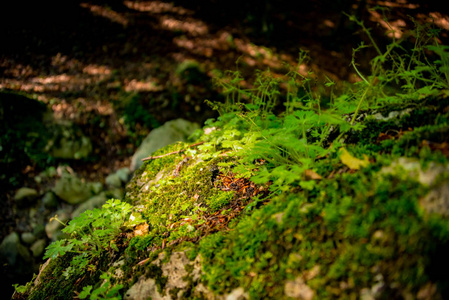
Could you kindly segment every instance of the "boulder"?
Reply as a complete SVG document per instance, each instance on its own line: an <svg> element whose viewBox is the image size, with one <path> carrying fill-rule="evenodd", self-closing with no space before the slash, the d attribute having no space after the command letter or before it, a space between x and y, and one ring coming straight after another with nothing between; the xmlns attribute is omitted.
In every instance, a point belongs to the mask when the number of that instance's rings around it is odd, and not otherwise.
<svg viewBox="0 0 449 300"><path fill-rule="evenodd" d="M151 131L149 135L145 138L133 156L131 162L130 170L133 172L140 167L144 163L140 160L147 157L157 150L163 147L176 142L181 141L186 141L189 136L197 129L199 128L199 124L182 119L175 119L167 122L163 125Z"/></svg>

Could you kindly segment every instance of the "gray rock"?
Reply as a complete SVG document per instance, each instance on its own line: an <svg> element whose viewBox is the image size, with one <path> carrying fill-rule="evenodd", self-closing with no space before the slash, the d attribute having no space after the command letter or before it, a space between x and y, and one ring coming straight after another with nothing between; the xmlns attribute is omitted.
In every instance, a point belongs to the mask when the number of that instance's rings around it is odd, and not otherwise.
<svg viewBox="0 0 449 300"><path fill-rule="evenodd" d="M42 199L42 201L45 207L49 209L54 208L58 205L58 199L57 201L55 194L52 192L50 191L45 193Z"/></svg>
<svg viewBox="0 0 449 300"><path fill-rule="evenodd" d="M284 292L287 297L295 298L297 299L312 300L314 297L315 293L309 286L305 284L305 283L303 279L304 278L298 277L294 280L288 280L285 285L284 288Z"/></svg>
<svg viewBox="0 0 449 300"><path fill-rule="evenodd" d="M106 203L107 199L107 198L104 192L100 194L91 198L85 202L80 205L72 214L72 218L74 218L78 216L83 212L87 210L92 210L95 208L99 208L104 204Z"/></svg>
<svg viewBox="0 0 449 300"><path fill-rule="evenodd" d="M185 289L189 287L189 281L185 279L190 275L190 278L195 284L200 278L201 266L198 260L193 262L189 260L184 252L173 252L167 262L165 258L167 254L163 253L160 253L157 259L151 263L161 268L163 276L166 276L167 280L163 293L159 292L154 278L146 278L145 275L141 276L138 281L125 294L124 299L128 300L153 299L172 299L171 295L175 292L177 297L173 298L182 298ZM196 289L195 292L200 293L204 295L208 295L207 289L201 288L200 290ZM242 297L234 297L229 299L244 299L246 293L242 292L237 295ZM187 265L194 270L189 274L186 270ZM223 297L213 297L217 300Z"/></svg>
<svg viewBox="0 0 449 300"><path fill-rule="evenodd" d="M60 198L66 202L70 204L78 204L83 202L90 198L92 195L91 189L89 185L75 175L69 174L71 173L64 172L61 177L56 183L54 189L53 187L53 192Z"/></svg>
<svg viewBox="0 0 449 300"><path fill-rule="evenodd" d="M20 243L20 239L18 233L13 232L6 236L0 245L0 255L1 261L5 261L7 265L16 267L21 270L22 269L26 269L28 265L32 263L32 259L30 254L27 248Z"/></svg>
<svg viewBox="0 0 449 300"><path fill-rule="evenodd" d="M231 293L226 296L226 300L238 300L249 299L249 295L248 294L243 288L242 286L231 291Z"/></svg>
<svg viewBox="0 0 449 300"><path fill-rule="evenodd" d="M36 241L31 245L30 249L32 253L33 257L41 257L44 252L45 246L46 248L46 243L45 239L40 239Z"/></svg>
<svg viewBox="0 0 449 300"><path fill-rule="evenodd" d="M145 276L141 276L137 282L125 293L124 298L126 300L136 300L153 299L157 300L168 299L168 298L163 296L158 292L156 283L155 279L151 278L145 278Z"/></svg>
<svg viewBox="0 0 449 300"><path fill-rule="evenodd" d="M117 174L118 173L113 173L115 174L111 174L106 177L105 182L108 186L115 188L119 188L122 186L122 182L120 178Z"/></svg>
<svg viewBox="0 0 449 300"><path fill-rule="evenodd" d="M135 153L132 158L130 169L133 172L139 168L139 167L144 163L140 160L150 155L157 150L163 147L176 142L181 141L186 141L187 139L199 126L197 123L193 123L183 119L177 119L165 123L165 124L160 127L153 130L150 133L144 140Z"/></svg>
<svg viewBox="0 0 449 300"><path fill-rule="evenodd" d="M123 168L121 168L116 171L116 174L120 179L123 183L127 183L129 181L129 177L131 172L129 168L125 167Z"/></svg>
<svg viewBox="0 0 449 300"><path fill-rule="evenodd" d="M381 169L381 173L388 174L407 174L409 177L417 179L421 184L428 186L434 185L438 177L445 173L449 172L449 164L445 165L438 164L431 162L426 169L423 169L419 160L415 158L400 157L396 160L392 162L390 166L386 166Z"/></svg>
<svg viewBox="0 0 449 300"><path fill-rule="evenodd" d="M103 189L103 184L100 182L91 182L90 184L89 182L90 189L92 192L92 193L96 195L100 193Z"/></svg>
<svg viewBox="0 0 449 300"><path fill-rule="evenodd" d="M33 243L34 241L35 243L36 238L34 234L30 232L25 232L21 234L21 239L25 244L29 244L28 245Z"/></svg>
<svg viewBox="0 0 449 300"><path fill-rule="evenodd" d="M14 199L19 206L23 206L29 204L30 204L39 197L37 190L30 188L26 187L22 187L16 191L15 196L14 194Z"/></svg>

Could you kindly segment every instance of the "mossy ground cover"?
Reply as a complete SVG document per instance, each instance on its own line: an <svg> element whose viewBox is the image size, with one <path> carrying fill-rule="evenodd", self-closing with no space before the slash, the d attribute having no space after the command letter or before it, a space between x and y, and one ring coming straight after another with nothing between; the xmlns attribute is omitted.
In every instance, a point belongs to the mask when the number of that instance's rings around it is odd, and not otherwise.
<svg viewBox="0 0 449 300"><path fill-rule="evenodd" d="M52 291L50 297L70 298L75 294L93 299L120 298L142 275L155 279L159 293L163 293L168 280L153 263L163 251L168 262L173 251L186 250L190 259L201 258L202 272L200 281L217 295L227 294L241 286L251 299L281 298L354 299L369 297L376 299L443 298L448 296L449 279L445 272L449 264L444 254L449 244L449 227L446 194L429 201L438 202L439 210L429 209L423 203L429 192L447 185L448 176L444 171L434 174L434 179L423 182L420 177L433 169L448 170L448 114L449 64L447 47L438 45L430 30L424 42L415 43L413 51L408 55L396 40L383 52L375 45L379 55L372 63L372 75L363 75L356 69L362 81L339 94L333 90L325 100L312 89L312 74L305 76L293 70L283 78L273 78L269 72L258 72L254 89L243 89L240 84L243 80L238 72L231 72L220 81L227 103L211 103L220 113L219 119L207 121L204 130L192 135L192 142L170 145L155 153L135 175L129 186L125 202L111 202L101 210L93 211L99 220L77 229L78 219L67 226L73 237L49 247L46 255L54 258L52 277L36 286L20 287L16 298L38 295L56 280L56 272L71 280L73 293ZM183 294L177 289L169 292L192 299L192 286ZM415 163L415 170L396 162L405 158ZM68 267L55 262L62 257L71 261ZM110 211L112 205L118 209L118 217ZM328 81L323 88L332 89L333 83ZM89 254L74 254L73 248ZM110 220L122 220L121 225Z"/></svg>

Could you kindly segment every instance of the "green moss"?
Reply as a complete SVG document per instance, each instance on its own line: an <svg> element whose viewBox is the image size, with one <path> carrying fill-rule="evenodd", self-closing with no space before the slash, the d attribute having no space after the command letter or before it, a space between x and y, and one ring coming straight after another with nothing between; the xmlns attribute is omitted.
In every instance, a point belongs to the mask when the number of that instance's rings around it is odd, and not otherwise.
<svg viewBox="0 0 449 300"><path fill-rule="evenodd" d="M73 299L74 291L81 290L83 286L94 284L99 278L100 272L92 274L86 272L81 279L73 277L65 278L62 274L66 268L70 265L70 262L73 257L73 254L68 254L64 256L52 259L49 264L44 270L41 275L40 284L34 288L32 290L28 298L29 299ZM99 266L99 269L105 268L104 264Z"/></svg>
<svg viewBox="0 0 449 300"><path fill-rule="evenodd" d="M217 211L226 206L227 206L234 197L234 192L230 191L232 192L227 192L221 193L215 197L212 197L206 200L209 200L206 202L208 206L211 210L211 212L213 212Z"/></svg>
<svg viewBox="0 0 449 300"><path fill-rule="evenodd" d="M145 274L147 278L151 278L155 279L155 282L157 287L157 291L161 294L163 294L168 278L165 275L164 277L161 268L154 264L147 264Z"/></svg>
<svg viewBox="0 0 449 300"><path fill-rule="evenodd" d="M266 298L283 292L279 289L280 283L304 273L316 266L320 265L320 276L309 284L317 291L318 298L323 299L331 297L326 288L330 286L339 290L338 281L352 281L357 288L373 285L376 275L382 274L387 282L397 282L405 289L412 286L416 289L424 284L429 280L424 271L429 265L428 257L431 252L427 244L442 243L449 238L446 231L448 224L440 223L441 229L437 230L424 219L418 203L425 190L417 188L416 182L404 180L389 176L371 182L369 170L364 173L346 175L320 183L316 189L320 191L312 198L306 198L298 194L283 194L275 198L268 204L241 221L232 232L225 234L221 233L207 237L200 242L200 253L204 260L204 276L210 287L221 293L228 291L237 286L246 286L253 298ZM349 289L344 293L349 294L358 291ZM278 288L272 287L274 277Z"/></svg>

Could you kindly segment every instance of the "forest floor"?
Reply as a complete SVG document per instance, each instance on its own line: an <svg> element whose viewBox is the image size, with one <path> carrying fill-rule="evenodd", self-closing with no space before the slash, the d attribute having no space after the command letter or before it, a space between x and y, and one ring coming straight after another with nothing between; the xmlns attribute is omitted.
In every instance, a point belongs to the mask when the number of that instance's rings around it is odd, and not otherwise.
<svg viewBox="0 0 449 300"><path fill-rule="evenodd" d="M199 1L197 5L187 6L179 1L104 1L98 0L79 4L69 1L58 8L60 13L55 13L52 1L35 4L25 10L16 3L9 9L3 10L0 23L3 29L0 34L0 90L23 92L36 97L52 109L55 118L69 120L81 127L86 135L92 139L94 151L93 159L85 161L70 161L70 165L80 176L89 180L103 181L106 176L121 167L129 166L130 159L142 139L158 124L180 117L202 124L207 119L217 115L204 103L205 99L220 100L220 89L212 85L217 73L239 69L245 78L250 78L257 69L264 70L269 68L273 74L280 76L296 65L300 49L307 51L312 59L299 67L301 72L313 72L317 79L354 82L357 78L350 66L352 50L363 41L368 44L369 40L341 11L357 15L372 32L380 46L389 44L394 36L388 31L395 29L394 38L405 37L414 27L412 18L419 23L434 22L436 27L442 29L440 36L442 42L448 44L449 16L443 13L439 1L428 1L424 4L411 1L337 1L331 4L326 1L301 1L301 8L283 1L275 8L248 7L252 1L235 11L239 3L234 1L221 6L210 1ZM42 171L32 164L24 167L21 185L36 186L32 178ZM374 49L368 48L358 58L361 70L369 70L369 60L375 55ZM2 237L14 226L11 218L3 222ZM10 187L5 191L7 203L11 203L14 188ZM384 10L392 29L383 19L382 10L368 10L377 5ZM137 114L143 109L151 118Z"/></svg>

